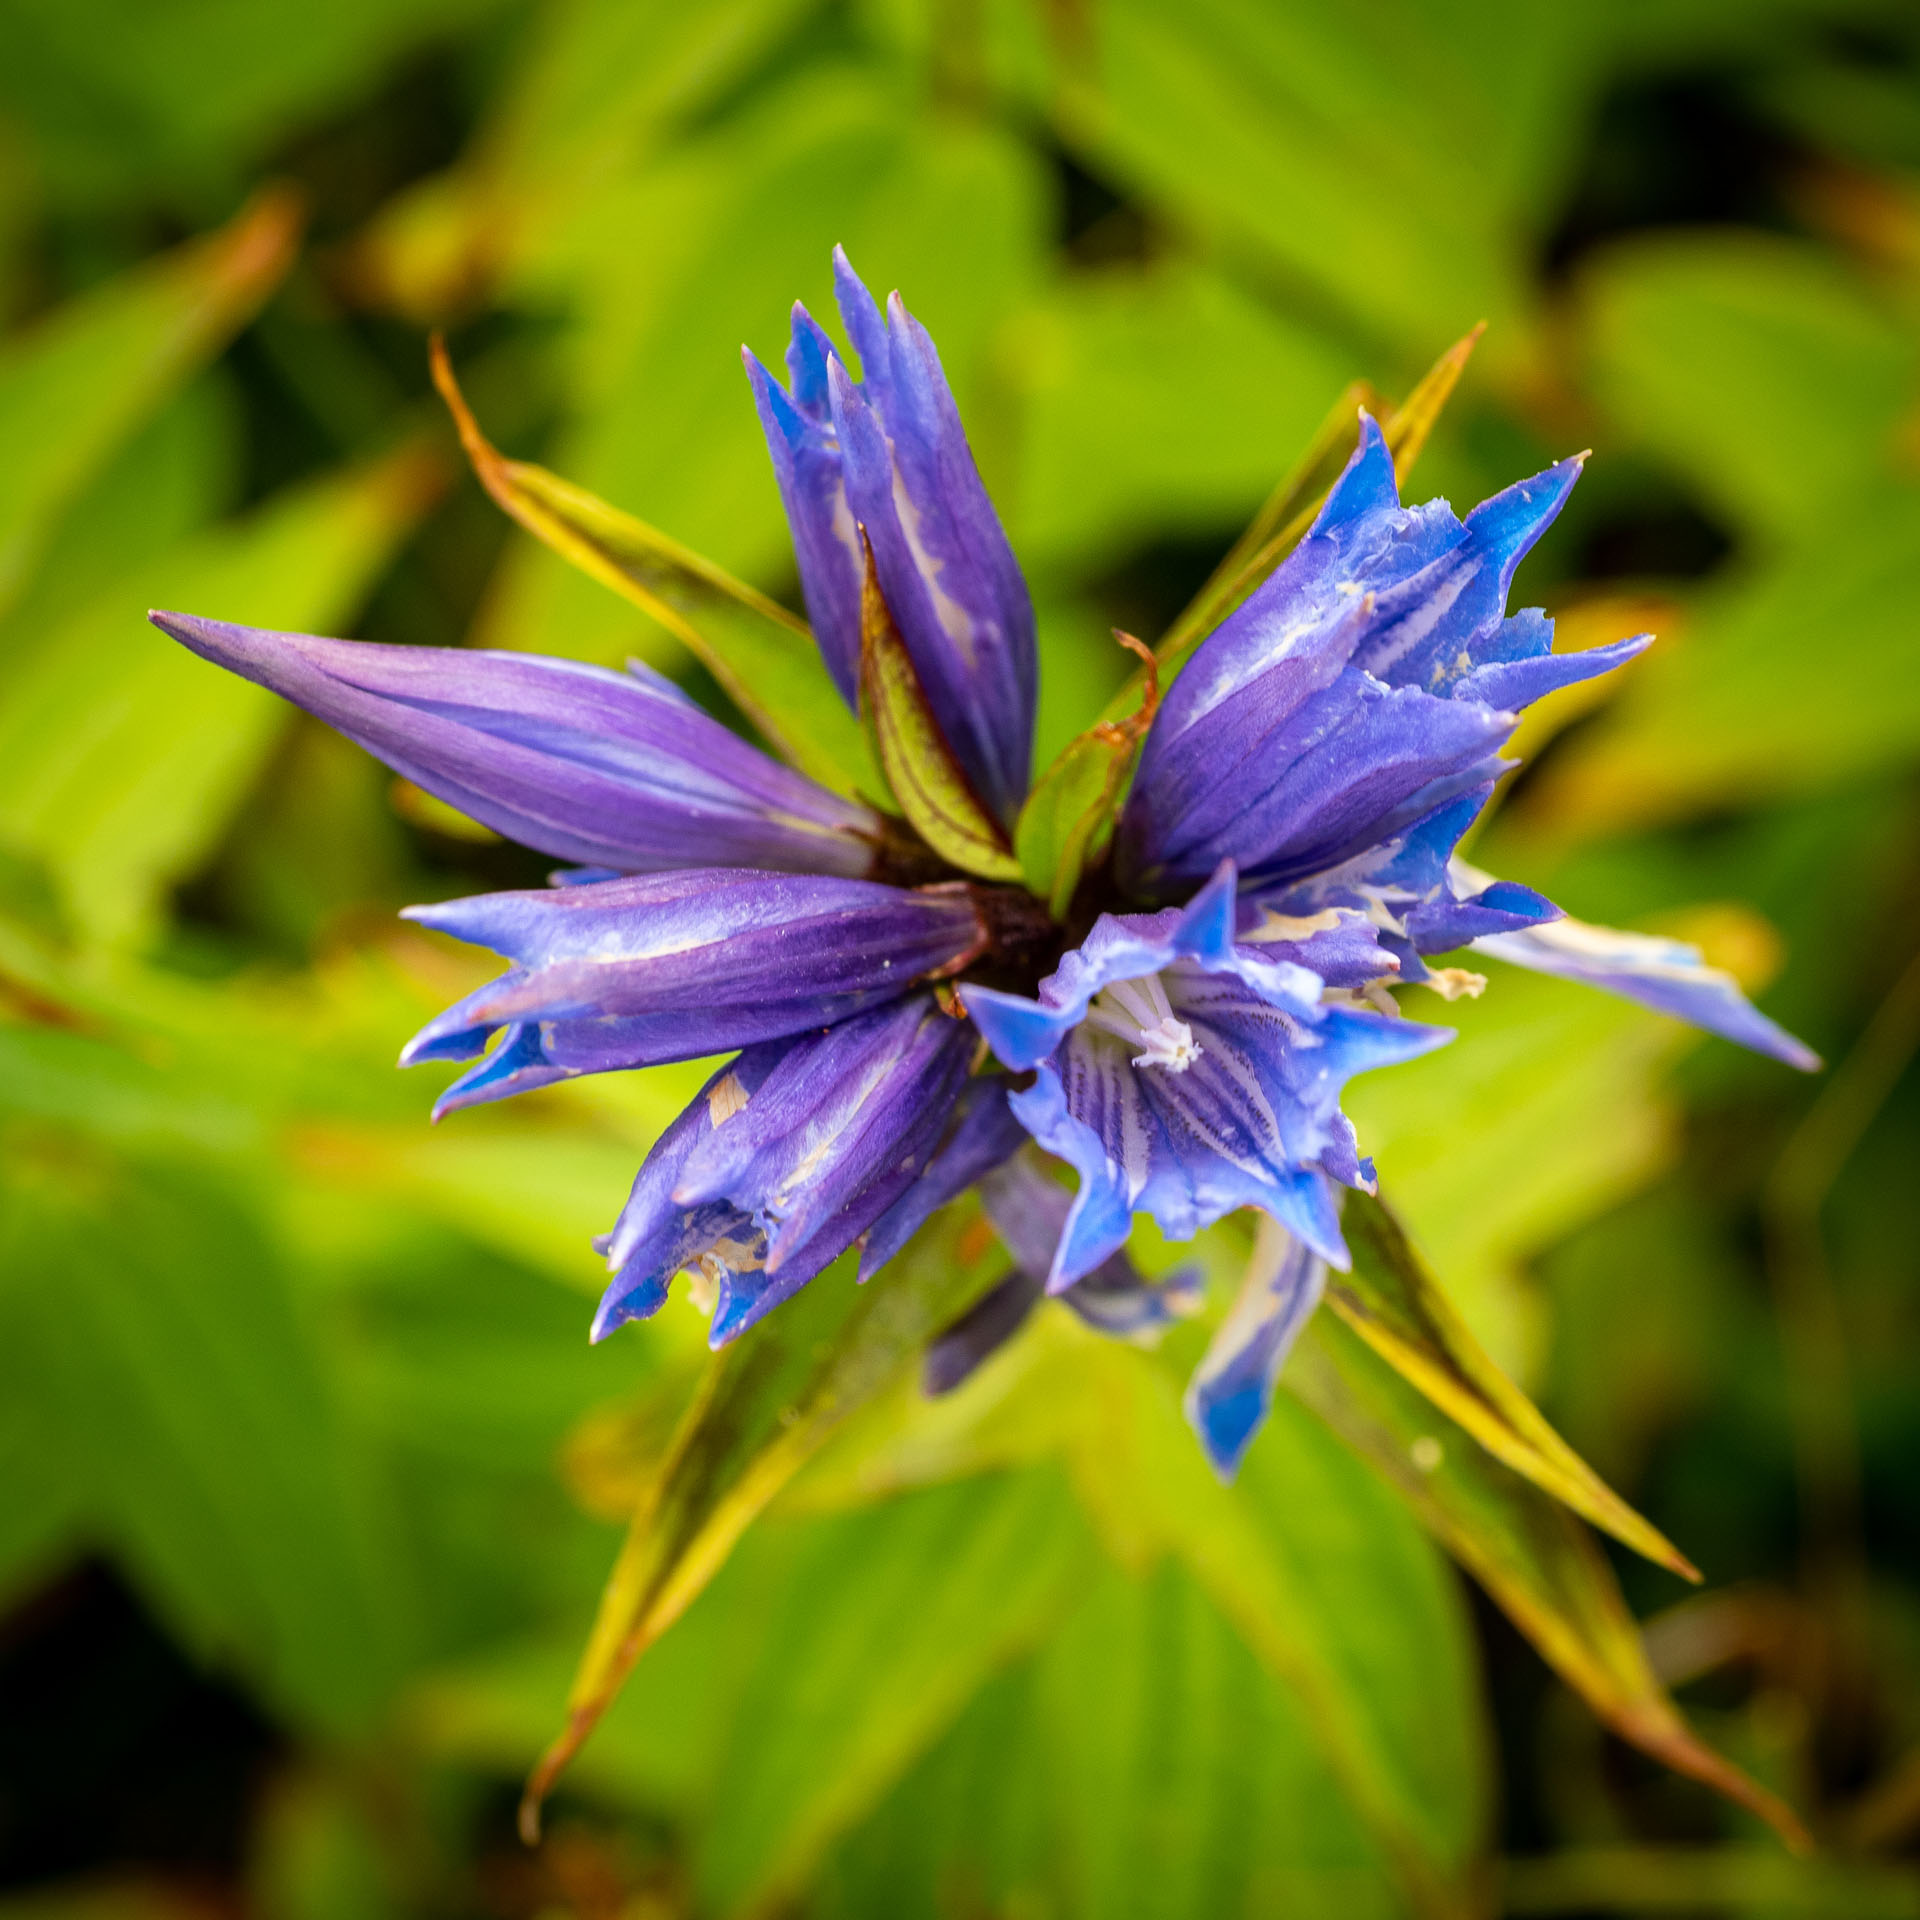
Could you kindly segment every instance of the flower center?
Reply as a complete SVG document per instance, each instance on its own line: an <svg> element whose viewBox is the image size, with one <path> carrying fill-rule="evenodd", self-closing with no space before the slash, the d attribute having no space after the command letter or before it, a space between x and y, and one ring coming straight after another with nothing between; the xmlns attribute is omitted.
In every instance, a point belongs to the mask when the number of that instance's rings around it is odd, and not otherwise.
<svg viewBox="0 0 1920 1920"><path fill-rule="evenodd" d="M1112 983L1093 1000L1087 1015L1088 1022L1118 1037L1135 1051L1132 1062L1136 1068L1157 1067L1173 1072L1185 1071L1202 1052L1189 1026L1175 1015L1159 976L1155 974L1128 981Z"/></svg>

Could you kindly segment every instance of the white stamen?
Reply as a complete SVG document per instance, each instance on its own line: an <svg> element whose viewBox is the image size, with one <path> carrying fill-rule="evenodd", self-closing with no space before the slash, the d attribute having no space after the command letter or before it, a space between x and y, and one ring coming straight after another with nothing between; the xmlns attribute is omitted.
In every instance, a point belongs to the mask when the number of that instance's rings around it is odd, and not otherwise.
<svg viewBox="0 0 1920 1920"><path fill-rule="evenodd" d="M1177 1017L1157 973L1129 981L1113 982L1095 998L1087 1013L1087 1022L1115 1036L1133 1049L1134 1067L1159 1067L1171 1072L1185 1071L1202 1052L1188 1024Z"/></svg>

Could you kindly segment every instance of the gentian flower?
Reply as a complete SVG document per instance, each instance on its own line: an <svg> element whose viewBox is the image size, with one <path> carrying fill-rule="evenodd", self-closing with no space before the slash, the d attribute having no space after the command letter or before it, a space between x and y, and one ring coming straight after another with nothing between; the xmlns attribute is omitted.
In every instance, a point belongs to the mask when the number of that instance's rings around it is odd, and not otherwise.
<svg viewBox="0 0 1920 1920"><path fill-rule="evenodd" d="M880 585L946 740L989 808L1010 824L1027 791L1038 683L1034 617L1024 578L980 479L932 340L894 292L885 317L838 247L833 268L840 309L864 375L855 383L823 329L796 303L787 357L791 389L783 388L747 349L742 351L792 529L806 606L826 660L849 704L857 704L864 563L860 530L870 539Z"/></svg>
<svg viewBox="0 0 1920 1920"><path fill-rule="evenodd" d="M849 800L766 756L642 666L620 672L527 654L363 645L155 613L156 624L204 657L279 691L471 817L567 864L550 891L490 895L411 910L415 920L505 956L508 971L428 1023L402 1058L467 1062L435 1114L591 1073L718 1056L704 1089L649 1152L603 1251L613 1275L591 1333L655 1313L686 1272L722 1346L854 1247L868 1280L942 1207L977 1188L1013 1269L927 1356L929 1390L954 1387L1052 1292L1103 1333L1141 1340L1198 1304L1191 1274L1149 1283L1125 1251L1137 1213L1179 1240L1244 1207L1277 1224L1189 1390L1189 1415L1217 1466L1231 1472L1263 1418L1281 1362L1345 1251L1338 1194L1375 1183L1339 1097L1351 1075L1417 1057L1452 1035L1400 1016L1393 988L1423 980L1451 997L1485 982L1428 958L1463 948L1598 984L1804 1068L1813 1058L1686 946L1573 923L1539 893L1477 873L1455 851L1494 789L1519 708L1634 657L1647 638L1558 655L1544 614L1505 611L1512 572L1564 503L1581 465L1568 460L1457 517L1443 501L1403 508L1381 430L1363 413L1356 450L1302 543L1200 644L1152 715L1110 853L1082 879L1066 925L999 871L962 872L891 814L888 793ZM876 606L904 650L928 724L989 833L1012 827L1028 789L1036 691L1034 618L1023 578L981 482L932 341L894 294L884 313L837 252L836 290L861 377L803 308L794 309L785 384L746 356L816 640L839 694L859 709Z"/></svg>

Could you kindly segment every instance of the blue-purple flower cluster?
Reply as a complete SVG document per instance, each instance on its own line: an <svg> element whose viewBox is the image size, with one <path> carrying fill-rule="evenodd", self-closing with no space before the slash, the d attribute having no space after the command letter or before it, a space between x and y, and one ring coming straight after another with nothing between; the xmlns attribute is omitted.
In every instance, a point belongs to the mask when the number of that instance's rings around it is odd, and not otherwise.
<svg viewBox="0 0 1920 1920"><path fill-rule="evenodd" d="M1648 640L1559 654L1541 611L1505 612L1513 570L1559 512L1580 472L1569 460L1457 517L1443 500L1403 507L1383 434L1362 414L1357 448L1303 542L1195 651L1152 718L1109 857L1079 889L1073 935L1021 889L947 869L872 801L845 799L758 750L642 666L621 672L527 654L354 644L159 613L155 622L189 648L318 714L425 790L512 839L570 864L548 892L500 893L413 910L415 920L504 955L509 970L429 1023L402 1057L468 1062L436 1113L586 1074L718 1056L724 1061L648 1156L603 1251L613 1272L592 1333L656 1313L683 1272L712 1303L712 1344L730 1341L853 1247L868 1279L943 1205L978 1187L1014 1271L928 1355L929 1386L953 1387L1050 1292L1103 1332L1140 1339L1196 1302L1190 1276L1147 1282L1124 1251L1137 1214L1183 1240L1241 1207L1263 1210L1290 1236L1275 1272L1228 1316L1189 1393L1189 1411L1216 1464L1230 1472L1257 1429L1286 1349L1345 1253L1338 1193L1375 1181L1339 1101L1351 1075L1424 1053L1452 1036L1401 1016L1391 988L1412 981L1477 991L1479 977L1426 962L1463 948L1600 985L1804 1068L1812 1057L1687 946L1575 923L1535 891L1475 872L1454 851L1510 762L1501 756L1523 706L1629 660ZM1021 573L984 489L932 342L895 294L884 313L838 254L838 301L862 374L797 306L784 383L747 356L818 647L848 705L860 703L866 555L946 748L988 816L1011 827L1028 792L1037 678L1034 614Z"/></svg>

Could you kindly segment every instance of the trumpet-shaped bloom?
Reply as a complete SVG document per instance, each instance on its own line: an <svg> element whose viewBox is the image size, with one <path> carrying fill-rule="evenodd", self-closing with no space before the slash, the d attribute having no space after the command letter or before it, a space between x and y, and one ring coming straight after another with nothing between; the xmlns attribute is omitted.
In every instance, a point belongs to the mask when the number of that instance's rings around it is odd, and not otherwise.
<svg viewBox="0 0 1920 1920"><path fill-rule="evenodd" d="M560 859L623 872L667 871L691 865L734 865L813 873L863 875L872 868L881 823L871 809L841 798L756 749L707 715L674 684L637 662L623 672L532 654L369 644L263 631L177 613L155 613L154 624L201 656L281 694L338 729L416 785L507 837Z"/></svg>
<svg viewBox="0 0 1920 1920"><path fill-rule="evenodd" d="M917 1179L947 1123L965 1078L974 1037L923 993L807 1037L750 1048L714 1077L646 1157L621 1217L603 1248L615 1273L594 1322L594 1337L658 1309L676 1272L696 1266L717 1288L710 1339L716 1347L737 1336L853 1244Z"/></svg>
<svg viewBox="0 0 1920 1920"><path fill-rule="evenodd" d="M1153 716L1108 860L1083 875L1070 931L1026 892L957 872L904 827L768 758L645 667L622 673L532 654L363 645L160 613L155 623L204 658L283 693L455 808L574 867L550 891L494 894L412 910L420 923L503 955L507 970L427 1024L402 1058L463 1062L437 1113L591 1073L722 1054L700 1094L654 1144L602 1249L613 1272L592 1335L658 1311L680 1273L711 1299L713 1344L731 1340L852 1248L867 1280L941 1208L976 1187L1014 1270L929 1352L928 1386L956 1385L1052 1292L1103 1333L1145 1339L1198 1302L1191 1277L1147 1283L1124 1252L1136 1213L1180 1239L1245 1206L1279 1223L1189 1389L1188 1413L1216 1465L1231 1472L1265 1415L1279 1367L1333 1264L1345 1265L1337 1196L1374 1178L1339 1100L1351 1075L1422 1054L1452 1036L1398 1016L1393 986L1432 978L1429 957L1462 948L1620 992L1802 1067L1813 1059L1686 946L1571 922L1543 895L1467 868L1455 849L1495 788L1517 713L1535 698L1628 661L1646 640L1559 655L1544 614L1505 610L1514 569L1563 505L1581 464L1568 460L1457 517L1444 502L1402 506L1384 437L1363 415L1355 453L1300 547L1195 649ZM836 293L861 377L805 311L795 308L784 385L747 357L816 639L839 692L860 704L865 549L943 750L989 813L1011 827L1027 789L1036 691L1034 618L1022 577L978 475L933 343L894 294L884 311L836 253Z"/></svg>
<svg viewBox="0 0 1920 1920"><path fill-rule="evenodd" d="M1366 856L1464 795L1489 793L1519 708L1552 689L1610 670L1644 649L1647 636L1576 654L1551 653L1551 624L1536 609L1507 617L1504 603L1514 570L1564 504L1582 464L1572 459L1487 501L1461 522L1443 500L1408 509L1399 504L1391 455L1376 424L1363 413L1359 446L1304 541L1201 645L1164 700L1148 736L1116 846L1122 879L1148 894L1176 893L1231 858L1255 888L1319 874Z"/></svg>
<svg viewBox="0 0 1920 1920"><path fill-rule="evenodd" d="M1417 1056L1452 1037L1448 1032L1370 1011L1323 1004L1324 980L1302 961L1336 926L1308 935L1289 959L1236 940L1236 874L1225 864L1187 907L1149 915L1104 916L1030 1000L986 987L962 986L963 1002L1003 1066L1035 1070L1032 1086L1009 1097L1010 1108L1039 1144L1079 1173L1081 1184L1054 1255L1049 1287L1068 1288L1125 1244L1135 1212L1148 1211L1167 1235L1184 1239L1241 1206L1266 1210L1330 1261L1348 1263L1329 1182L1372 1188L1373 1175L1338 1104L1341 1087L1355 1073Z"/></svg>
<svg viewBox="0 0 1920 1920"><path fill-rule="evenodd" d="M702 1057L832 1024L954 969L984 945L987 936L973 892L959 884L908 891L872 882L733 869L693 869L567 886L554 891L485 895L407 910L408 918L503 954L513 967L430 1022L406 1047L401 1062L478 1059L499 1028L517 1026L516 1072L531 1072L524 1049L537 1045L547 1078ZM527 1077L502 1087L495 1056L443 1096L442 1109L532 1085Z"/></svg>
<svg viewBox="0 0 1920 1920"><path fill-rule="evenodd" d="M834 265L837 302L863 371L857 383L819 325L796 304L787 357L791 387L782 387L750 352L744 356L790 523L808 609L823 654L849 704L858 703L864 527L883 592L946 739L987 806L1010 823L1027 790L1037 686L1034 618L1025 582L980 478L933 341L894 293L884 314L838 248Z"/></svg>

